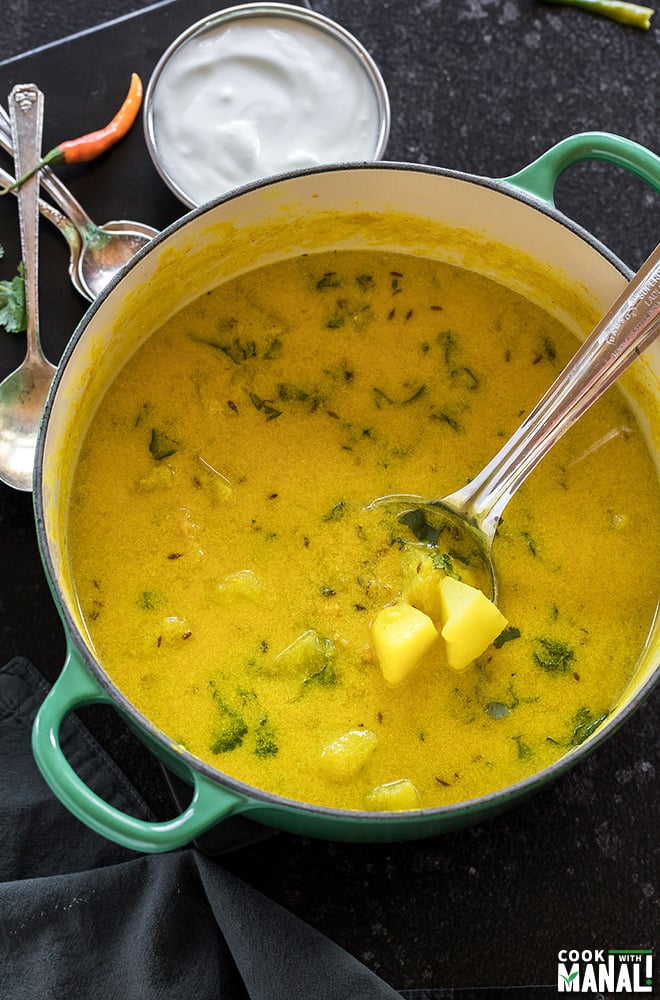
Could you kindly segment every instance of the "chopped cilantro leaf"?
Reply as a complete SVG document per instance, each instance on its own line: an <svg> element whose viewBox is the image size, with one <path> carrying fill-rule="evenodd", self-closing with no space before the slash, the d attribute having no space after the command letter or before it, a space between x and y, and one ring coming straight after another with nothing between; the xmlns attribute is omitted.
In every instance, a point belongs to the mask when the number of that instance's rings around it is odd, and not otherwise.
<svg viewBox="0 0 660 1000"><path fill-rule="evenodd" d="M10 280L0 281L0 325L4 326L7 332L23 332L27 326L27 319L25 305L25 294L24 269L21 261L18 266L18 273Z"/></svg>
<svg viewBox="0 0 660 1000"><path fill-rule="evenodd" d="M152 430L149 449L155 460L160 461L176 453L178 449L178 442L173 439L163 431L153 428Z"/></svg>
<svg viewBox="0 0 660 1000"><path fill-rule="evenodd" d="M564 672L568 670L570 664L573 660L575 655L573 650L569 646L558 640L546 638L538 638L538 642L541 649L534 651L534 660L541 668L549 672Z"/></svg>

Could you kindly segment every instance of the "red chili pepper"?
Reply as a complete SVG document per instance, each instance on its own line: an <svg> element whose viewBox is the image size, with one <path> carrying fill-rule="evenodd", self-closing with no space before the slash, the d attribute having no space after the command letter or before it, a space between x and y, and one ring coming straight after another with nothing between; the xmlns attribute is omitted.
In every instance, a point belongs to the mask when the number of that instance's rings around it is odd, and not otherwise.
<svg viewBox="0 0 660 1000"><path fill-rule="evenodd" d="M62 163L78 163L90 161L104 152L129 132L137 116L142 102L143 88L139 75L133 72L128 93L118 112L104 128L94 131L75 139L64 141L44 155L34 168L9 186L0 190L0 194L5 194L20 187L26 180L47 165Z"/></svg>

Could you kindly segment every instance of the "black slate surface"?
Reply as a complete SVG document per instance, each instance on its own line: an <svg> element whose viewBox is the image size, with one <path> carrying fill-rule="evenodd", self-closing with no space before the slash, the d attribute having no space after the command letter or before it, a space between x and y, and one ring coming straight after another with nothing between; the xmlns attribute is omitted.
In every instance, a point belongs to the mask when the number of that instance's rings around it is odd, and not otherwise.
<svg viewBox="0 0 660 1000"><path fill-rule="evenodd" d="M629 724L579 768L509 814L473 829L419 843L374 846L322 843L282 834L224 857L223 864L341 944L397 988L521 986L556 983L558 948L657 948L658 882L657 734L660 699L657 692ZM393 116L388 158L436 164L495 177L514 172L560 138L585 129L609 129L660 150L660 14L650 32L636 31L579 11L523 0L313 0L313 6L351 29L376 57L389 87ZM3 98L14 83L35 80L47 94L44 148L96 125L121 101L133 68L146 77L161 51L183 27L221 5L197 0L148 5L132 0L63 0L48 6L37 0L4 0L0 59L0 94ZM38 560L30 498L0 485L0 662L25 654L52 681L63 663L64 639ZM559 207L602 239L630 266L638 265L659 239L660 198L626 173L601 164L582 164L563 175L556 191ZM96 221L132 216L162 227L184 212L155 175L138 130L95 165L60 170ZM55 361L85 306L68 285L64 242L43 224L41 303L44 347ZM87 710L85 718L161 816L172 809L159 769L110 712ZM18 259L16 211L12 199L0 200L0 241L7 249L0 277L9 277ZM133 11L140 15L21 58L20 53ZM22 358L23 341L1 335L0 378Z"/></svg>

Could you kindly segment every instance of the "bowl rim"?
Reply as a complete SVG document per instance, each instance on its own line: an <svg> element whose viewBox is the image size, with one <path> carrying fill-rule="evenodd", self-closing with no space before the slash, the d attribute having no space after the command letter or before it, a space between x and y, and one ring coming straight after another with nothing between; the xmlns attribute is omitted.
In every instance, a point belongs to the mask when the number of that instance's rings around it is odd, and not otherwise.
<svg viewBox="0 0 660 1000"><path fill-rule="evenodd" d="M591 736L548 766L519 781L476 797L445 805L401 812L338 809L287 798L240 781L202 760L183 748L145 717L113 682L85 643L64 597L49 546L44 509L44 465L48 425L63 373L78 343L95 315L126 273L173 235L216 207L239 198L244 193L272 187L284 181L322 173L378 170L416 172L446 177L493 190L516 201L521 201L566 227L596 251L626 279L633 273L606 245L551 204L505 181L434 166L392 161L380 161L366 164L330 164L268 177L229 191L187 213L175 221L138 252L91 305L76 328L60 360L44 409L36 452L33 499L39 549L49 585L65 629L68 649L73 648L99 684L134 727L158 743L166 759L174 756L192 772L197 772L248 804L238 811L248 813L260 807L359 824L388 822L405 830L407 825L417 822L440 827L444 819L468 817L474 813L502 811L517 800L539 790L586 758L602 743L609 739L644 702L660 679L660 662L625 701L620 709L608 717Z"/></svg>
<svg viewBox="0 0 660 1000"><path fill-rule="evenodd" d="M278 2L254 2L233 6L205 16L192 24L175 38L163 52L152 72L145 92L143 110L143 130L148 153L160 177L179 200L190 209L205 204L194 199L180 184L165 165L158 148L154 115L154 99L160 78L171 57L192 39L216 28L244 21L272 18L304 24L333 39L355 57L357 66L361 69L370 83L376 102L378 125L374 150L370 158L362 162L379 161L384 154L389 138L391 123L391 107L387 87L378 65L366 47L349 31L336 21L307 6Z"/></svg>

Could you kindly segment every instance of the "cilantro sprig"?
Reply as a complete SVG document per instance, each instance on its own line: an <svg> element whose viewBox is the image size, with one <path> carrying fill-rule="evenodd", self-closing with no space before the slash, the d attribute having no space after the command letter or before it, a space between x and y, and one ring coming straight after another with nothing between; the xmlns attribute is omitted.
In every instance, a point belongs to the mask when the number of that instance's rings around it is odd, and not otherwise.
<svg viewBox="0 0 660 1000"><path fill-rule="evenodd" d="M12 333L25 331L27 324L25 301L24 269L22 262L18 264L17 274L10 280L0 280L0 326L4 327L6 331ZM4 257L4 249L0 244L0 258Z"/></svg>

